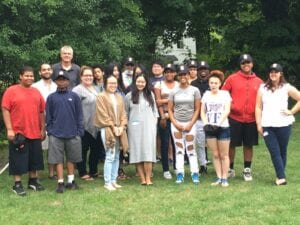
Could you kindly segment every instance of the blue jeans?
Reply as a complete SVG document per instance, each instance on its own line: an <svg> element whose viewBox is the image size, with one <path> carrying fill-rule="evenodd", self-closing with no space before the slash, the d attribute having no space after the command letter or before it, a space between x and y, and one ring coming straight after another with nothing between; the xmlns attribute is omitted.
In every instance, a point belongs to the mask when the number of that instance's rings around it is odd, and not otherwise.
<svg viewBox="0 0 300 225"><path fill-rule="evenodd" d="M287 148L289 139L291 132L291 125L284 127L263 127L263 132L264 140L268 149L270 153L273 165L275 169L277 178L280 179L284 179L285 177L285 169L287 157Z"/></svg>
<svg viewBox="0 0 300 225"><path fill-rule="evenodd" d="M171 137L171 142L173 149L173 160L175 161L175 152L174 150L175 148L173 140L171 133L171 129L170 124L171 124L170 120L167 120L166 123L166 128L162 128L158 122L158 127L161 143L161 153L162 167L164 172L169 171L169 159L168 157L169 141ZM175 163L173 165L175 169Z"/></svg>
<svg viewBox="0 0 300 225"><path fill-rule="evenodd" d="M111 148L107 148L105 144L105 130L103 129L102 128L101 133L102 139L106 154L105 156L104 169L104 180L106 185L109 185L113 183L116 183L118 174L119 162L119 157L120 153L119 148L119 138L116 138L116 143L113 149Z"/></svg>

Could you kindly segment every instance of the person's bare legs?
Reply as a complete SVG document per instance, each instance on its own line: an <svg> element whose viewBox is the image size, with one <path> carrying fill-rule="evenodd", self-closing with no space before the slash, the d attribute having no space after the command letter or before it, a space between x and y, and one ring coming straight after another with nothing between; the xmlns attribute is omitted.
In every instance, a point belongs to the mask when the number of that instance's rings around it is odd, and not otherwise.
<svg viewBox="0 0 300 225"><path fill-rule="evenodd" d="M244 161L247 162L252 162L253 154L253 148L251 147L245 146L243 147L244 157Z"/></svg>
<svg viewBox="0 0 300 225"><path fill-rule="evenodd" d="M68 175L74 175L75 167L73 162L67 162L67 171Z"/></svg>
<svg viewBox="0 0 300 225"><path fill-rule="evenodd" d="M63 164L62 163L58 163L57 165L56 163L56 171L58 179L58 181L63 180L64 179L63 172Z"/></svg>
<svg viewBox="0 0 300 225"><path fill-rule="evenodd" d="M14 181L16 182L21 181L21 175L14 175Z"/></svg>
<svg viewBox="0 0 300 225"><path fill-rule="evenodd" d="M230 141L228 140L224 140L222 141L218 141L218 148L220 156L221 162L221 178L223 179L227 179L228 175L229 165L229 154L228 156L229 150L229 145Z"/></svg>
<svg viewBox="0 0 300 225"><path fill-rule="evenodd" d="M151 185L153 184L151 180L152 168L152 162L144 162L144 169L145 173L146 177L145 175L147 185Z"/></svg>
<svg viewBox="0 0 300 225"><path fill-rule="evenodd" d="M136 166L140 179L142 185L146 184L146 180L145 176L144 165L143 163L137 163Z"/></svg>
<svg viewBox="0 0 300 225"><path fill-rule="evenodd" d="M233 163L234 163L235 157L235 147L230 147L229 150L229 160L230 164Z"/></svg>
<svg viewBox="0 0 300 225"><path fill-rule="evenodd" d="M55 177L54 176L55 165L53 164L49 164L48 162L48 174L49 178Z"/></svg>
<svg viewBox="0 0 300 225"><path fill-rule="evenodd" d="M212 151L213 163L216 173L216 174L218 178L222 178L221 163L218 147L217 139L215 138L210 138L208 139L207 140L207 144L208 146L211 150Z"/></svg>

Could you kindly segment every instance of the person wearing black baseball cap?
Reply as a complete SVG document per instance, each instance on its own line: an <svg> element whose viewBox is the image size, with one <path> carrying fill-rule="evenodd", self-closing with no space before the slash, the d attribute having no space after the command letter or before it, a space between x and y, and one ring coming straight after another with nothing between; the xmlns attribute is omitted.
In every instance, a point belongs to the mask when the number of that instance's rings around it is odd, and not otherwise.
<svg viewBox="0 0 300 225"><path fill-rule="evenodd" d="M123 82L125 89L131 85L133 78L133 71L135 64L134 59L132 57L128 57L125 61L124 66L124 73L123 71L122 76Z"/></svg>
<svg viewBox="0 0 300 225"><path fill-rule="evenodd" d="M158 129L160 137L160 143L161 157L163 172L163 177L166 179L173 179L169 169L169 159L168 154L170 140L173 148L172 154L173 158L173 166L175 170L175 148L173 139L171 137L171 126L170 128L171 122L169 117L168 108L168 99L170 94L173 90L179 86L178 82L174 80L176 73L176 69L173 64L169 63L164 68L164 80L155 84L154 88L154 92L156 97L156 101L160 117L159 118L159 124Z"/></svg>
<svg viewBox="0 0 300 225"><path fill-rule="evenodd" d="M208 163L207 150L205 138L205 134L203 130L203 123L200 117L200 115L198 119L196 122L196 131L197 129L196 136L196 148L198 156L198 158L200 166L200 171L199 171L201 175L207 173L207 165ZM199 89L202 97L209 88L208 81L208 77L210 72L209 70L209 66L208 62L204 61L199 61L197 64L197 79L192 81L191 85Z"/></svg>
<svg viewBox="0 0 300 225"><path fill-rule="evenodd" d="M285 80L282 66L277 63L273 63L269 69L269 76L266 82L259 87L256 102L256 117L257 129L260 135L261 134L270 153L271 158L276 174L275 185L287 185L285 169L287 158L287 148L290 135L291 134L292 124L295 120L293 115L299 110L300 100L300 92L295 87L291 85ZM299 102L290 110L288 108L288 104L289 97L290 97Z"/></svg>
<svg viewBox="0 0 300 225"><path fill-rule="evenodd" d="M231 109L229 117L230 129L231 137L229 154L230 162L229 177L234 177L235 175L234 166L235 148L239 146L243 146L244 156L244 167L243 176L245 181L252 181L251 166L253 155L253 146L258 145L258 135L256 127L255 114L255 104L257 92L259 87L263 82L252 70L253 68L253 58L248 54L241 54L239 60L240 70L227 78L222 88L222 89L230 92L232 99Z"/></svg>
<svg viewBox="0 0 300 225"><path fill-rule="evenodd" d="M188 68L184 65L180 65L178 69L178 73L179 87L175 89L170 93L169 97L168 106L168 110L171 122L171 126L172 136L174 140L175 144L176 160L176 183L181 184L184 180L184 159L185 151L189 159L191 176L193 183L197 184L200 182L199 177L199 170L196 150L195 145L196 128L195 123L199 116L200 110L200 93L198 89L190 85L188 81Z"/></svg>
<svg viewBox="0 0 300 225"><path fill-rule="evenodd" d="M197 62L196 60L192 60L188 63L189 77L189 82L191 85L191 82L197 79Z"/></svg>

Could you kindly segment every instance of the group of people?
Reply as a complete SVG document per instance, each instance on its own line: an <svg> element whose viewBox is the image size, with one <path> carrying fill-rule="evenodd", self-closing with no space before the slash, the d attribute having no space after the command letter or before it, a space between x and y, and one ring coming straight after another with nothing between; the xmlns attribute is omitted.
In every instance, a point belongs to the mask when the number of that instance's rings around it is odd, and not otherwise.
<svg viewBox="0 0 300 225"><path fill-rule="evenodd" d="M113 191L122 187L117 181L123 157L129 157L129 163L135 164L141 185L152 185L153 165L156 161L158 147L161 155L163 175L164 179L172 179L172 174L169 168L169 156L170 148L177 184L185 181L185 160L189 161L191 181L197 185L200 181L200 175L207 172L207 146L211 151L217 179L210 184L225 187L229 186L228 178L235 176L234 163L236 147L243 146L244 156L244 165L243 176L245 181L252 181L251 169L253 154L253 146L258 145L258 134L261 134L270 153L276 174L275 185L287 185L285 171L288 142L295 113L300 109L300 92L285 80L282 65L275 63L270 66L268 79L264 83L253 71L253 58L248 54L242 54L239 59L240 70L225 79L223 71L210 69L209 64L205 61L190 60L189 64L176 66L170 63L165 65L156 60L152 65L152 77L148 75L143 65L136 64L132 56L126 60L123 72L118 64L112 62L105 68L100 65L80 67L72 62L73 50L70 46L63 46L60 51L61 62L53 65L45 63L40 66L39 72L41 79L34 84L34 69L25 65L19 73L20 83L7 88L2 99L2 109L9 142L9 174L13 176L15 184L12 189L17 195L24 196L26 192L22 184L22 174L29 172L28 188L37 191L45 190L38 179L38 170L44 169L42 149L48 149L48 162L49 178L57 180L56 193L62 193L67 189L75 190L79 188L75 180L75 169L82 180L91 180L99 176L98 163L100 159L104 160L103 176L106 190ZM298 102L289 111L288 106L289 96ZM67 182L64 181L64 159L66 155Z"/></svg>

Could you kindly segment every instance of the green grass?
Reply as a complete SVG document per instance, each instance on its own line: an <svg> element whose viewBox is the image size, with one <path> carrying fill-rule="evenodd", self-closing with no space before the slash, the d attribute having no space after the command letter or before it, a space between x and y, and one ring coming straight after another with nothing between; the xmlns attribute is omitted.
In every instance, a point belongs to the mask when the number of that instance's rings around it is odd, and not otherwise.
<svg viewBox="0 0 300 225"><path fill-rule="evenodd" d="M254 179L252 182L244 182L241 175L242 167L242 151L238 148L235 166L237 176L230 180L229 188L213 187L209 186L215 175L212 166L209 166L209 173L201 178L201 185L193 185L187 172L185 182L181 185L175 184L174 180L170 181L162 179L161 164L156 164L154 171L154 185L150 187L140 186L138 179L134 176L135 170L133 166L126 166L125 171L134 177L129 181L119 182L124 186L121 190L111 193L104 190L102 179L86 182L78 180L81 189L77 191L67 191L63 194L55 194L56 182L48 180L46 171L41 173L41 181L46 188L44 192L38 193L31 191L27 191L27 197L16 196L11 190L12 178L7 175L7 171L0 176L0 225L12 224L10 225L28 224L102 224L179 224L198 224L261 225L269 224L300 225L300 178L299 174L300 144L299 136L300 130L299 122L293 129L293 133L290 141L288 153L287 175L288 185L278 187L273 185L275 174L270 158L264 143L260 139L260 145L256 148L252 167ZM25 175L22 183L27 184ZM102 164L100 169L102 171Z"/></svg>

